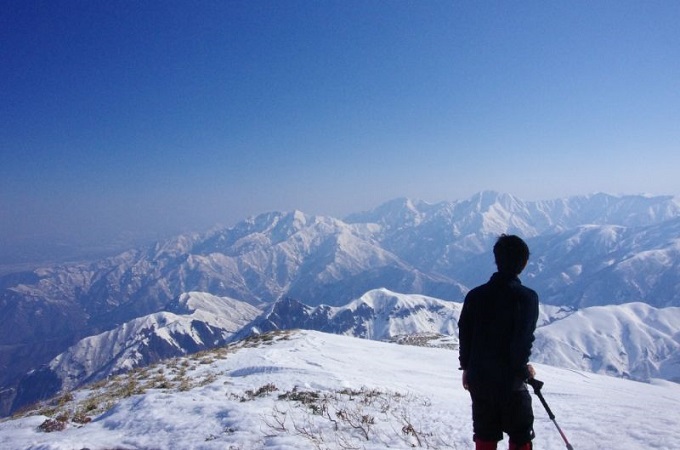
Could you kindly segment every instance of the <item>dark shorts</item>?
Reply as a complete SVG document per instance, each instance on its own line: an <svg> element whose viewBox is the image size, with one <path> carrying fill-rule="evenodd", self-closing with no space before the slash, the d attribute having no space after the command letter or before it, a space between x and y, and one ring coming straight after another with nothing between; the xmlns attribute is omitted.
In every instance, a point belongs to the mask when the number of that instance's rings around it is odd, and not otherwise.
<svg viewBox="0 0 680 450"><path fill-rule="evenodd" d="M531 441L534 437L533 426L534 419L530 394L527 389L521 389L503 397L482 392L471 392L472 402L473 427L475 438L486 441L500 441L503 437L503 432L508 434L511 442L518 445Z"/></svg>

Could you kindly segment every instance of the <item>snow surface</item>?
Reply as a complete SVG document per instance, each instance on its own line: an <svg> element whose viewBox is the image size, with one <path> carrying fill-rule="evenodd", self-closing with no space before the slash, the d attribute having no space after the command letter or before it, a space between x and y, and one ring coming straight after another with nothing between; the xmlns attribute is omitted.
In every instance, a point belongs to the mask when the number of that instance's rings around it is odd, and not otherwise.
<svg viewBox="0 0 680 450"><path fill-rule="evenodd" d="M249 347L245 341L222 358L217 357L208 363L193 364L187 373L192 380L212 379L208 384L184 391L157 388L123 399L113 408L84 425L69 424L65 431L45 433L37 429L47 416L32 416L0 422L0 448L41 450L104 449L310 449L320 448L401 449L417 447L419 438L423 448L473 449L469 397L462 388L457 362L457 352L445 349L407 346L310 331L279 333L277 339ZM648 384L537 364L537 377L545 382L543 393L565 434L576 450L603 449L633 450L648 448L672 450L680 447L680 385L663 381ZM565 449L565 444L538 401L534 400L536 449ZM314 392L335 399L326 404L328 416L312 413L302 402L278 398L290 392ZM360 427L352 428L341 417L364 419L363 428L370 428L367 441ZM276 391L254 396L247 394L265 386L275 386ZM75 393L82 398L87 390ZM508 448L505 441L498 448Z"/></svg>
<svg viewBox="0 0 680 450"><path fill-rule="evenodd" d="M657 378L680 382L680 307L655 308L644 303L637 302L620 305L597 306L581 309L570 314L565 310L563 319L559 317L560 310L555 311L555 307L541 306L541 321L550 321L545 325L539 324L532 353L536 361L563 368L582 370L644 381Z"/></svg>

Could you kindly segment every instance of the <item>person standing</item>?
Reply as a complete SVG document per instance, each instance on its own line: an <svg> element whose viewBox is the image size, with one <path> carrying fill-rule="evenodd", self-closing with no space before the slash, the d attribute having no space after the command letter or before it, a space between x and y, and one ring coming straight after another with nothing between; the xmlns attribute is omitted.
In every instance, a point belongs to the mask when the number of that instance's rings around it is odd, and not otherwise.
<svg viewBox="0 0 680 450"><path fill-rule="evenodd" d="M532 450L533 426L534 419L530 396L525 382L535 376L535 371L529 362L538 315L538 294L522 284L518 276L526 267L529 257L529 247L519 236L503 234L499 237L493 248L497 269L488 282L473 289L466 295L459 322L459 357L463 386L471 395L475 450L495 450L504 433L509 435L509 450Z"/></svg>

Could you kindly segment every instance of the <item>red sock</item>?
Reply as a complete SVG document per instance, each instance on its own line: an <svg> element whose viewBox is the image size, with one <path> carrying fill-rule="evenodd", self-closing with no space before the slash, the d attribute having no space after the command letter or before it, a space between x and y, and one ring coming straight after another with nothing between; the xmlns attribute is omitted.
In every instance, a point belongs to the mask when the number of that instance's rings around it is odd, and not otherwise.
<svg viewBox="0 0 680 450"><path fill-rule="evenodd" d="M485 441L477 439L475 439L475 450L496 450L497 448L497 442L495 441Z"/></svg>

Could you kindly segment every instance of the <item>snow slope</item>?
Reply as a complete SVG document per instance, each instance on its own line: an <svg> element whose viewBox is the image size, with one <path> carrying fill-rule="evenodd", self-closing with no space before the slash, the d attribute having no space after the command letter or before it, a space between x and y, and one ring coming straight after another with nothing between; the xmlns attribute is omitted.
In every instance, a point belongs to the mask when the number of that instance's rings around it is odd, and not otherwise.
<svg viewBox="0 0 680 450"><path fill-rule="evenodd" d="M161 312L138 318L109 331L83 339L50 362L49 368L60 375L64 382L63 389L70 390L83 381L96 380L99 371L105 369L103 376L119 373L155 362L158 356L167 357L187 354L226 343L233 334L256 317L260 311L247 303L225 297L219 297L205 293L192 292L181 295L169 308L174 312Z"/></svg>
<svg viewBox="0 0 680 450"><path fill-rule="evenodd" d="M444 349L405 346L310 331L298 331L241 343L201 361L184 358L149 370L150 374L163 374L169 379L184 366L189 380L204 380L184 390L158 386L120 400L107 412L91 415L93 420L81 426L70 421L64 431L45 433L36 428L47 419L40 415L0 421L0 448L41 450L102 449L315 449L319 448L404 449L416 447L447 449L472 449L469 395L461 388L456 352ZM538 377L545 382L543 393L575 450L630 449L650 448L670 450L680 448L680 385L661 381L650 384L537 365ZM565 445L539 402L534 400L536 447L545 450L563 449ZM74 403L95 391L76 391ZM77 407L67 403L65 409Z"/></svg>
<svg viewBox="0 0 680 450"><path fill-rule="evenodd" d="M645 381L655 377L680 382L680 307L656 308L643 303L631 303L629 304L592 307L579 310L565 317L538 328L532 353L534 360L564 368L582 370Z"/></svg>

